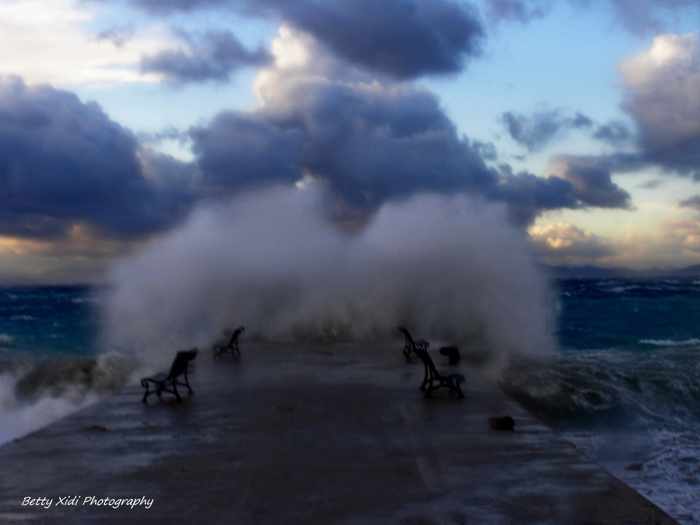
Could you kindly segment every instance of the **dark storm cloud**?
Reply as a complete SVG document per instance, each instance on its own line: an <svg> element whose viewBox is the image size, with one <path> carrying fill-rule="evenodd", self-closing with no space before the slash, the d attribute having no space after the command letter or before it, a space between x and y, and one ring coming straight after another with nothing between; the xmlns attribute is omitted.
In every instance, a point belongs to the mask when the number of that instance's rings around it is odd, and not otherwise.
<svg viewBox="0 0 700 525"><path fill-rule="evenodd" d="M678 13L679 10L686 8L698 8L697 0L610 0L619 18L626 29L633 33L643 35L661 32L664 28L664 17L672 16ZM588 3L592 0L575 0L579 3Z"/></svg>
<svg viewBox="0 0 700 525"><path fill-rule="evenodd" d="M19 214L12 210L0 210L0 235L36 239L53 239L60 238L66 235L69 225L63 219L59 219L41 214L24 213Z"/></svg>
<svg viewBox="0 0 700 525"><path fill-rule="evenodd" d="M311 0L130 0L134 3L156 14L164 14L186 10L214 8L231 9L239 13L281 20L311 34L340 57L350 62L373 71L402 79L415 78L424 75L454 73L461 71L466 59L479 54L483 32L477 12L468 4L454 0L331 0L323 2Z"/></svg>
<svg viewBox="0 0 700 525"><path fill-rule="evenodd" d="M302 152L304 141L303 131L294 126L284 128L267 121L262 115L233 112L220 113L208 126L191 129L190 134L198 164L202 174L204 187L210 192L219 191L229 192L255 185L263 185L279 182L294 182L302 178Z"/></svg>
<svg viewBox="0 0 700 525"><path fill-rule="evenodd" d="M516 223L526 225L545 210L594 206L627 206L627 195L607 178L585 171L570 180L557 176L541 178L528 173L513 173L507 165L495 170L486 163L494 158L495 150L485 155L484 144L460 137L432 94L416 89L371 90L342 85L303 82L286 93L283 104L253 114L225 113L219 116L207 127L192 129L191 136L205 186L211 186L217 194L236 191L241 187L285 181L292 184L307 175L323 181L350 208L370 212L387 202L423 192L452 193L467 192L507 204Z"/></svg>
<svg viewBox="0 0 700 525"><path fill-rule="evenodd" d="M107 40L112 42L116 47L121 47L133 38L135 31L133 27L126 25L128 26L116 26L103 30L97 34L96 38L99 40Z"/></svg>
<svg viewBox="0 0 700 525"><path fill-rule="evenodd" d="M526 2L521 0L487 0L486 5L487 14L492 19L498 20L515 21L523 23L546 16L551 6L551 0L546 0L530 1Z"/></svg>
<svg viewBox="0 0 700 525"><path fill-rule="evenodd" d="M375 71L406 79L428 74L454 73L461 71L465 58L479 54L482 29L476 13L464 3L448 0L385 0L381 2L374 0L346 0L326 3L308 1L292 2L282 1L274 2L284 18L294 25L310 33L340 56L352 62Z"/></svg>
<svg viewBox="0 0 700 525"><path fill-rule="evenodd" d="M557 138L572 130L585 131L593 138L609 145L617 147L632 143L635 137L631 130L623 123L619 121L613 121L603 124L597 124L589 117L581 113L570 114L559 109L536 112L528 115L512 112L502 113L501 120L511 139L532 152L538 151L550 144Z"/></svg>
<svg viewBox="0 0 700 525"><path fill-rule="evenodd" d="M198 37L182 34L185 44L185 49L171 50L165 50L153 55L147 55L141 59L141 71L149 73L158 73L164 75L167 79L176 83L190 83L208 81L226 82L232 74L244 67L259 66L268 62L270 58L266 50L262 49L252 50L247 49L231 32L210 32Z"/></svg>
<svg viewBox="0 0 700 525"><path fill-rule="evenodd" d="M18 78L0 79L0 227L2 234L37 237L58 237L64 235L74 223L84 223L111 236L122 237L135 236L165 228L181 215L183 201L170 190L160 193L154 181L145 177L138 156L138 144L131 133L109 119L96 104L84 104L72 93L47 87L28 87ZM170 188L170 182L164 174L161 186Z"/></svg>
<svg viewBox="0 0 700 525"><path fill-rule="evenodd" d="M508 166L501 166L502 177L498 186L490 196L496 200L508 202L511 219L517 224L526 225L532 223L537 216L544 211L565 208L574 209L586 206L577 197L575 188L570 182L560 178L552 176L544 178L525 172L514 174Z"/></svg>
<svg viewBox="0 0 700 525"><path fill-rule="evenodd" d="M608 5L612 8L617 18L626 30L636 34L645 35L661 31L664 27L664 18L675 14L681 9L698 7L697 0L568 0L571 4L577 7L588 7ZM495 18L525 23L546 15L553 3L546 0L488 0L487 4L489 13Z"/></svg>
<svg viewBox="0 0 700 525"><path fill-rule="evenodd" d="M639 189L653 190L657 189L662 186L666 183L666 181L662 179L653 179L643 183L638 186Z"/></svg>
<svg viewBox="0 0 700 525"><path fill-rule="evenodd" d="M190 164L140 147L134 135L109 119L96 104L84 104L73 94L48 87L28 87L19 79L0 81L0 234L36 238L64 238L76 224L107 238L138 238L173 226L201 199L230 195L243 189L281 183L292 184L307 176L323 181L347 210L368 215L384 203L423 193L469 193L507 204L516 223L526 225L545 210L594 206L627 206L627 195L610 181L609 174L568 159L569 169L545 179L526 173L515 174L506 166L495 169L486 163L496 159L495 148L459 135L434 96L423 90L401 86L382 87L302 80L289 82L274 102L253 113L223 112L206 125L188 131L196 161Z"/></svg>
<svg viewBox="0 0 700 525"><path fill-rule="evenodd" d="M545 177L539 177L527 172L513 173L509 165L500 166L501 177L498 185L490 197L508 203L511 216L516 224L528 225L543 211L561 209L576 209L596 207L626 209L630 207L629 194L612 181L611 173L606 165L599 165L596 158L567 156L559 158L556 173Z"/></svg>
<svg viewBox="0 0 700 525"><path fill-rule="evenodd" d="M192 130L195 153L205 181L234 188L264 181L297 181L307 172L325 180L336 193L353 206L371 209L388 199L423 191L447 191L495 184L495 178L474 146L458 137L453 125L440 109L436 99L428 93L411 89L392 91L358 89L343 85L303 83L288 91L285 106L253 114L227 113L220 115L207 127Z"/></svg>
<svg viewBox="0 0 700 525"><path fill-rule="evenodd" d="M624 123L617 121L614 121L598 126L593 135L594 138L610 145L615 146L620 146L629 143L633 138L633 134Z"/></svg>
<svg viewBox="0 0 700 525"><path fill-rule="evenodd" d="M576 113L574 116L565 121L566 125L575 129L582 129L589 128L593 125L593 121L588 117L580 113Z"/></svg>
<svg viewBox="0 0 700 525"><path fill-rule="evenodd" d="M630 204L630 195L612 181L611 168L603 161L599 157L566 155L557 158L557 165L558 169L557 176L571 183L574 187L577 195L580 200L590 206L605 208L628 208Z"/></svg>
<svg viewBox="0 0 700 525"><path fill-rule="evenodd" d="M577 129L586 129L593 126L593 121L579 112L572 116L566 114L560 110L546 110L527 115L511 112L504 113L501 117L503 123L510 137L519 144L525 147L531 152L538 151L553 141L555 137L568 130Z"/></svg>
<svg viewBox="0 0 700 525"><path fill-rule="evenodd" d="M201 9L224 7L232 3L231 0L129 0L134 4L154 13L165 14L171 13L177 11L187 11ZM104 2L108 0L97 0Z"/></svg>
<svg viewBox="0 0 700 525"><path fill-rule="evenodd" d="M700 181L700 37L695 33L683 35L662 35L655 38L650 48L623 62L620 67L624 87L622 107L633 124L633 129L628 128L626 124L616 121L594 127L592 137L617 148L624 146L630 147L595 157L580 157L574 163L575 172L585 168L591 174L598 171L598 187L604 187L605 173L631 173L650 168L660 168L668 175L689 177ZM511 123L515 130L523 136L522 142L528 138L526 131L530 129L540 129L524 120ZM551 136L556 125L555 118L545 122L549 127L542 125L540 134ZM619 204L624 196L608 190L604 199L598 199L602 204L606 199L613 198L613 204Z"/></svg>
<svg viewBox="0 0 700 525"><path fill-rule="evenodd" d="M496 148L493 143L489 142L473 141L473 146L481 157L486 161L498 161L498 153Z"/></svg>
<svg viewBox="0 0 700 525"><path fill-rule="evenodd" d="M166 141L175 141L181 144L186 144L189 140L189 133L181 130L173 126L170 126L155 132L142 132L137 134L138 140L143 143L160 143Z"/></svg>
<svg viewBox="0 0 700 525"><path fill-rule="evenodd" d="M663 35L656 38L650 49L624 62L621 67L625 89L623 107L635 123L638 131L638 146L640 159L649 164L656 165L676 174L700 178L700 36L691 33L686 35Z"/></svg>
<svg viewBox="0 0 700 525"><path fill-rule="evenodd" d="M687 199L686 199L679 202L679 206L692 209L696 211L700 211L700 195L696 195Z"/></svg>

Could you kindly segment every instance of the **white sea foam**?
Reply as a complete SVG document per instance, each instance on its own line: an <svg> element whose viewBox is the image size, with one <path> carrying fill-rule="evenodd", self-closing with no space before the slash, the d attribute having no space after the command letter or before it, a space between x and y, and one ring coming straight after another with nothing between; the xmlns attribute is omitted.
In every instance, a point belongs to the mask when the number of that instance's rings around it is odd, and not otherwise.
<svg viewBox="0 0 700 525"><path fill-rule="evenodd" d="M99 303L99 298L89 296L91 297L77 297L71 298L71 302L75 304L95 303Z"/></svg>
<svg viewBox="0 0 700 525"><path fill-rule="evenodd" d="M2 444L37 430L97 400L97 396L93 395L83 396L66 392L66 395L58 397L45 396L35 401L29 402L23 401L17 398L15 390L17 379L13 374L1 374L0 379L0 414L3 424L0 428L0 444Z"/></svg>
<svg viewBox="0 0 700 525"><path fill-rule="evenodd" d="M700 523L700 501L697 497L700 471L700 408L697 401L700 394L700 364L695 350L689 346L637 351L565 352L560 359L549 363L525 363L510 368L501 381L506 391L542 417L555 423L565 436L594 459L654 502L683 524Z"/></svg>
<svg viewBox="0 0 700 525"><path fill-rule="evenodd" d="M180 347L203 346L224 329L239 324L247 325L247 333L274 339L335 339L358 340L395 336L397 324L406 324L422 337L462 342L479 340L497 362L517 353L548 354L553 350L550 321L553 307L545 279L538 271L523 232L509 225L505 208L464 197L424 196L382 207L364 227L350 231L327 219L327 195L316 189L298 190L280 188L240 196L227 204L202 208L179 230L164 237L115 268L105 310L106 343L112 347L142 349L142 355L162 361L162 352L171 352L173 343Z"/></svg>
<svg viewBox="0 0 700 525"><path fill-rule="evenodd" d="M700 523L700 500L697 496L698 492L698 474L700 470L700 439L697 432L692 430L682 431L656 430L647 432L637 430L633 432L594 433L582 432L568 432L563 435L594 460L606 467L609 471L648 498L683 525L691 525Z"/></svg>
<svg viewBox="0 0 700 525"><path fill-rule="evenodd" d="M615 286L608 289L607 290L608 292L621 294L634 290L639 289L640 287L636 285L629 285L625 286Z"/></svg>
<svg viewBox="0 0 700 525"><path fill-rule="evenodd" d="M128 382L134 370L131 361L116 354L104 354L95 359L60 360L43 362L14 361L13 368L0 374L0 444L25 435L41 428L112 393Z"/></svg>
<svg viewBox="0 0 700 525"><path fill-rule="evenodd" d="M639 340L640 344L662 347L668 347L691 346L700 345L700 338L690 338L688 339L677 340L669 339L645 339Z"/></svg>

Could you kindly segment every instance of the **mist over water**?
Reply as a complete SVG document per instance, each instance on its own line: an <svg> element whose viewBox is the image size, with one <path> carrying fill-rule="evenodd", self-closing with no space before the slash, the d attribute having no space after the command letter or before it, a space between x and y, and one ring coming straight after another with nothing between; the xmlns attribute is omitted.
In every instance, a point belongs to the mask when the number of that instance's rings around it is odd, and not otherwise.
<svg viewBox="0 0 700 525"><path fill-rule="evenodd" d="M361 224L339 223L332 196L313 184L305 189L275 188L239 195L231 200L202 207L181 228L148 244L141 252L115 264L106 288L43 288L9 289L3 293L8 320L0 331L9 361L0 367L0 415L8 421L0 435L0 443L22 436L107 395L150 369L166 369L176 350L193 346L205 347L227 330L243 323L247 336L279 341L358 341L398 339L397 324L409 326L417 336L457 343L499 369L512 355L547 356L553 349L549 289L535 265L523 232L509 225L504 207L466 197L421 196L383 207Z"/></svg>
<svg viewBox="0 0 700 525"><path fill-rule="evenodd" d="M523 232L509 225L504 208L465 197L420 196L380 208L362 228L347 228L329 218L331 197L314 185L305 189L277 188L241 195L228 202L198 209L183 227L146 247L142 252L115 265L104 310L104 346L131 350L147 362L161 362L177 348L207 345L224 330L239 324L247 325L247 334L271 340L335 340L358 341L396 337L396 324L405 324L421 336L459 343L489 354L495 364L503 363L510 354L548 355L554 347L551 335L549 291L532 258Z"/></svg>

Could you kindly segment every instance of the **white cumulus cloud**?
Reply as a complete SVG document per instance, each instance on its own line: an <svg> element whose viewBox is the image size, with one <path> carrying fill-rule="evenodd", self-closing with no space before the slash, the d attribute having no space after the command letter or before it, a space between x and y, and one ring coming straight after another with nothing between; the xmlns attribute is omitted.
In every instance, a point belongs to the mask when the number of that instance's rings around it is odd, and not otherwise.
<svg viewBox="0 0 700 525"><path fill-rule="evenodd" d="M143 74L139 70L140 57L146 52L172 47L174 40L167 30L155 25L121 42L99 37L89 26L99 16L97 11L73 0L3 0L0 4L0 74L21 76L30 83L49 83L62 86L95 85L159 81L159 76Z"/></svg>

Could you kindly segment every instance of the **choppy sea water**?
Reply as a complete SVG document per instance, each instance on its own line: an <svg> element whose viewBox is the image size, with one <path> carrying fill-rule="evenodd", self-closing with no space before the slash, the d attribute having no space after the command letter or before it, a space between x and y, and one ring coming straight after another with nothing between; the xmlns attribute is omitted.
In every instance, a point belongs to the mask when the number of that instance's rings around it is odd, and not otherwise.
<svg viewBox="0 0 700 525"><path fill-rule="evenodd" d="M503 377L504 389L582 448L588 455L653 501L682 523L700 523L700 279L618 280L566 280L558 283L558 322L559 358L547 364L520 361L513 364Z"/></svg>
<svg viewBox="0 0 700 525"><path fill-rule="evenodd" d="M504 389L615 474L662 507L684 524L700 523L700 279L609 280L566 280L555 283L559 357L552 361L534 363L524 359L513 362L501 380ZM120 359L98 354L100 290L85 287L0 287L0 422L0 443L21 436L111 392L125 382L130 370Z"/></svg>
<svg viewBox="0 0 700 525"><path fill-rule="evenodd" d="M94 354L96 337L98 330L98 317L94 306L99 299L99 292L89 287L77 286L55 287L40 287L26 286L0 288L0 346L5 352L41 354L47 356L58 354Z"/></svg>
<svg viewBox="0 0 700 525"><path fill-rule="evenodd" d="M99 290L87 287L24 287L0 287L0 444L29 433L94 401L122 386L129 376L128 362L108 353L98 353L99 317L97 308L101 295Z"/></svg>

